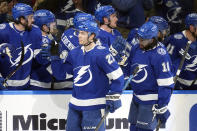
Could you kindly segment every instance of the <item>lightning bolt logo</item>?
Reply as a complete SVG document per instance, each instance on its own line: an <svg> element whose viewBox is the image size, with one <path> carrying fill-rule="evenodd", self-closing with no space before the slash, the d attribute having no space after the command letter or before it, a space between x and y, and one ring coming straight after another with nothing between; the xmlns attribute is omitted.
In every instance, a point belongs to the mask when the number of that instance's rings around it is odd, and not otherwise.
<svg viewBox="0 0 197 131"><path fill-rule="evenodd" d="M186 66L186 70L191 71L196 71L197 69L197 55L195 55L191 57L195 59L192 61L192 64L189 64ZM192 68L193 68L193 69L192 70Z"/></svg>
<svg viewBox="0 0 197 131"><path fill-rule="evenodd" d="M29 62L33 57L33 52L31 48L30 49L31 44L30 44L24 47L24 53L25 55L28 51L29 50L30 50L30 54L31 54L29 58L25 61L24 60L23 65ZM19 62L22 55L22 51L21 50L18 54L18 56L14 61L14 63L10 57L10 61L12 65L12 66L10 67L17 66ZM15 50L20 50L21 48L22 47L18 48Z"/></svg>
<svg viewBox="0 0 197 131"><path fill-rule="evenodd" d="M72 0L68 0L66 4L66 6L64 6L64 7L61 11L61 12L65 12L70 8L71 8L73 4Z"/></svg>
<svg viewBox="0 0 197 131"><path fill-rule="evenodd" d="M75 86L83 86L88 84L92 79L92 74L89 68L91 66L89 65L85 66L82 66L80 70L78 71L77 76L76 78L75 76L74 82ZM79 82L79 79L80 81L83 77L83 75L85 75L88 71L89 75L89 79L86 81L82 83L76 83Z"/></svg>
<svg viewBox="0 0 197 131"><path fill-rule="evenodd" d="M145 67L147 67L147 65L139 64L138 65L139 69L135 76L135 78L138 74L140 72L144 71L145 73L143 77L141 79L137 80L136 81L133 77L132 81L136 83L140 83L144 81L144 79L145 81L148 75L147 71Z"/></svg>

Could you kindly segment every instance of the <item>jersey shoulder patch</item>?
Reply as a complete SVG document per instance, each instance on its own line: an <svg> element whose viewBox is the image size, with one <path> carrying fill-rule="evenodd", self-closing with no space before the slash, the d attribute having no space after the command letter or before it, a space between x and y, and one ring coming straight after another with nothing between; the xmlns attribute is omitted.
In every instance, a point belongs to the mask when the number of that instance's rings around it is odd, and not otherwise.
<svg viewBox="0 0 197 131"><path fill-rule="evenodd" d="M157 53L161 55L165 55L166 54L166 50L163 48L158 48L157 51Z"/></svg>
<svg viewBox="0 0 197 131"><path fill-rule="evenodd" d="M183 35L181 34L175 34L174 37L176 39L182 39L183 37Z"/></svg>
<svg viewBox="0 0 197 131"><path fill-rule="evenodd" d="M0 24L0 29L2 29L0 30L5 29L6 25L7 24Z"/></svg>

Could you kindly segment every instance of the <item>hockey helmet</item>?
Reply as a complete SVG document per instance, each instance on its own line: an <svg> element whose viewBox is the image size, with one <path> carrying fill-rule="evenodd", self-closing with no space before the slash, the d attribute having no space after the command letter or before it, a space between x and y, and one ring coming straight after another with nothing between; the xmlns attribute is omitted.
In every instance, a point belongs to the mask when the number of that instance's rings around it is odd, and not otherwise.
<svg viewBox="0 0 197 131"><path fill-rule="evenodd" d="M34 20L35 20L34 24L40 27L41 29L43 25L47 25L49 28L50 23L55 22L56 21L55 16L52 12L48 10L43 9L41 10L37 10L34 14Z"/></svg>
<svg viewBox="0 0 197 131"><path fill-rule="evenodd" d="M190 13L192 14L189 14L186 16L185 23L187 29L190 25L197 26L197 13Z"/></svg>
<svg viewBox="0 0 197 131"><path fill-rule="evenodd" d="M99 31L99 28L96 22L92 21L85 21L87 22L82 22L79 26L75 27L77 30L86 31L91 34L88 35L92 34L90 33L95 33L97 35Z"/></svg>
<svg viewBox="0 0 197 131"><path fill-rule="evenodd" d="M95 19L95 17L90 14L84 13L77 13L74 18L73 20L74 26L75 27L79 26L82 22L90 21L94 21Z"/></svg>
<svg viewBox="0 0 197 131"><path fill-rule="evenodd" d="M158 30L162 32L162 31L170 29L169 28L168 23L163 17L159 16L152 16L151 18L150 16L149 22L150 20L153 24L157 25Z"/></svg>
<svg viewBox="0 0 197 131"><path fill-rule="evenodd" d="M149 21L150 22L147 22L140 27L137 33L140 38L145 39L151 39L158 36L158 29L156 25Z"/></svg>
<svg viewBox="0 0 197 131"><path fill-rule="evenodd" d="M107 5L108 6L102 6L97 9L96 8L95 15L96 19L100 22L103 22L103 17L105 17L109 18L110 16L111 15L115 13L115 9L111 6Z"/></svg>
<svg viewBox="0 0 197 131"><path fill-rule="evenodd" d="M33 10L32 7L26 4L20 3L16 4L12 9L12 13L14 20L18 20L19 17L24 16L25 17L29 15L33 14Z"/></svg>

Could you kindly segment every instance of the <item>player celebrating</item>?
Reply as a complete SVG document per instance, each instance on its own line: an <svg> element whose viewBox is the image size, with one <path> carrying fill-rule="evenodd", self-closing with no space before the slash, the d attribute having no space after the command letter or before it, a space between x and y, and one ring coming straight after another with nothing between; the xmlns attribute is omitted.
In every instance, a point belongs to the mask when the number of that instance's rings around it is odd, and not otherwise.
<svg viewBox="0 0 197 131"><path fill-rule="evenodd" d="M67 120L66 131L81 130L94 130L101 119L102 115L100 110L106 107L111 112L113 112L121 106L121 102L119 98L122 91L123 85L123 75L122 71L117 63L109 51L109 50L102 46L95 44L95 37L97 34L99 29L96 22L91 21L87 21L82 23L76 27L79 31L79 35L78 36L79 40L79 44L81 45L70 51L66 60L66 63L63 64L62 62L56 54L52 54L51 60L52 59L51 65L54 76L58 79L64 79L67 73L72 73L74 80L72 97L71 97L69 105L69 110ZM104 131L104 125L99 129ZM109 80L111 81L109 85Z"/></svg>
<svg viewBox="0 0 197 131"><path fill-rule="evenodd" d="M156 25L151 22L147 22L139 28L138 33L139 44L134 45L131 51L129 62L131 66L130 70L133 71L138 65L139 70L132 80L131 84L133 91L133 97L130 109L129 118L129 122L131 123L130 130L133 131L153 131L156 127L158 119L163 125L166 121L170 114L167 108L167 106L170 100L172 90L174 86L173 78L172 74L170 70L171 65L171 61L169 56L166 50L161 43L157 41L158 29Z"/></svg>
<svg viewBox="0 0 197 131"><path fill-rule="evenodd" d="M42 45L44 46L48 46L51 42L51 41L48 36L49 34L55 32L56 23L55 22L55 17L53 13L47 10L37 10L34 14L35 25L36 25L41 29L42 33ZM47 60L44 64L46 65L42 65L38 63L36 61L33 63L32 70L30 84L30 89L34 89L33 90L37 89L41 90L42 89L50 89L51 87L52 76L50 74L46 69L50 63ZM37 51L40 52L40 49ZM43 45L46 44L48 45Z"/></svg>
<svg viewBox="0 0 197 131"><path fill-rule="evenodd" d="M169 37L167 41L164 43L166 46L169 53L170 54L173 65L174 73L176 74L181 61L187 45L189 46L189 49L185 57L185 61L183 67L180 69L178 69L185 72L180 74L180 78L177 79L177 84L175 87L175 89L189 89L189 88L192 84L195 78L195 75L191 75L195 72L195 66L196 50L196 46L197 28L197 13L190 13L192 14L188 14L185 20L186 29L179 33L173 35ZM189 41L193 42L190 45Z"/></svg>
<svg viewBox="0 0 197 131"><path fill-rule="evenodd" d="M27 89L29 86L30 75L31 69L32 60L35 54L35 49L39 49L40 47L42 38L41 37L41 33L40 29L31 25L34 21L33 16L33 10L30 6L25 4L19 3L14 6L12 10L13 19L15 20L14 23L5 23L0 25L0 43L8 43L13 47L8 50L12 50L10 55L5 55L5 57L1 57L0 62L1 64L0 71L3 78L2 79L9 75L9 73L13 72L20 63L20 67L21 66L9 80L7 80L7 85L8 89ZM41 60L38 54L35 58L40 63L42 63L42 58ZM1 46L4 47L6 46ZM22 60L24 61L19 61Z"/></svg>

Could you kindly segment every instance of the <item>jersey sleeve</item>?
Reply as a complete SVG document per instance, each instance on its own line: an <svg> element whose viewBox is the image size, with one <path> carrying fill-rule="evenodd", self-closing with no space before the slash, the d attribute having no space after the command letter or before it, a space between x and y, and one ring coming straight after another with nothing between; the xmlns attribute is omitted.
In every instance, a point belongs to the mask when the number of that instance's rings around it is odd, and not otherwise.
<svg viewBox="0 0 197 131"><path fill-rule="evenodd" d="M171 71L172 65L170 58L167 52L164 48L158 48L157 50L157 54L155 54L151 62L154 69L154 75L155 75L158 87L158 105L162 107L163 106L167 105L169 103L173 87L174 87L173 75Z"/></svg>
<svg viewBox="0 0 197 131"><path fill-rule="evenodd" d="M102 70L103 70L106 75L111 82L110 87L111 92L120 93L122 93L123 86L124 82L124 78L123 73L120 67L117 62L116 62L114 58L108 50L105 50L98 58L97 63L101 69Z"/></svg>
<svg viewBox="0 0 197 131"><path fill-rule="evenodd" d="M57 60L55 60L51 61L51 65L52 75L58 80L65 80L67 75L69 74L73 74L73 68L71 63L72 61L70 53L69 54L65 62L61 59Z"/></svg>

